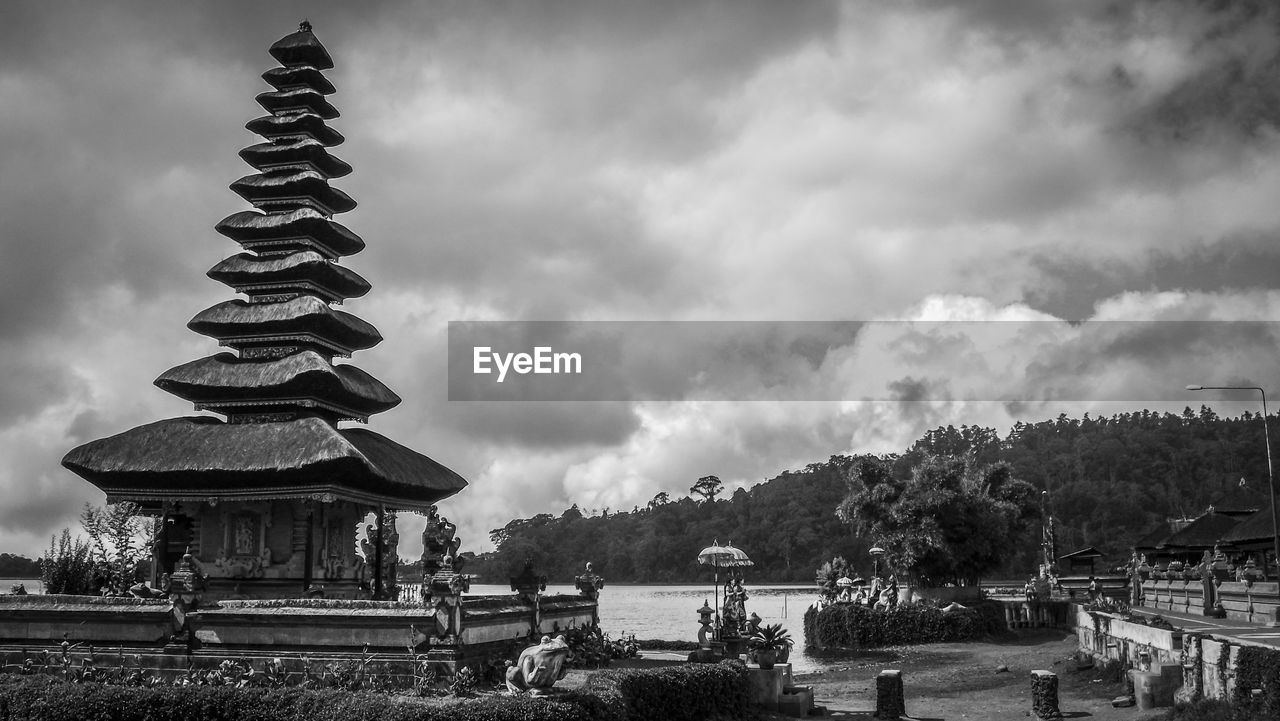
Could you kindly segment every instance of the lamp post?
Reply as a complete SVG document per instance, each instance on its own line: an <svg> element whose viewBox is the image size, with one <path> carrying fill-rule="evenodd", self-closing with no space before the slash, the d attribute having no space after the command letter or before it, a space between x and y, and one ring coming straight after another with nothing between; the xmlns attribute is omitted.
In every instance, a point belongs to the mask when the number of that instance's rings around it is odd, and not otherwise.
<svg viewBox="0 0 1280 721"><path fill-rule="evenodd" d="M878 546L874 546L868 550L873 559L873 577L879 579L878 564L880 558L886 551Z"/></svg>
<svg viewBox="0 0 1280 721"><path fill-rule="evenodd" d="M1277 568L1277 581L1280 582L1280 524L1277 520L1277 490L1273 470L1267 418L1267 411L1265 391L1260 387L1251 387L1231 386L1227 387L1217 386L1187 385L1186 390L1191 391L1214 390L1251 390L1258 391L1261 395L1263 414L1264 440L1266 449L1273 535L1273 551Z"/></svg>

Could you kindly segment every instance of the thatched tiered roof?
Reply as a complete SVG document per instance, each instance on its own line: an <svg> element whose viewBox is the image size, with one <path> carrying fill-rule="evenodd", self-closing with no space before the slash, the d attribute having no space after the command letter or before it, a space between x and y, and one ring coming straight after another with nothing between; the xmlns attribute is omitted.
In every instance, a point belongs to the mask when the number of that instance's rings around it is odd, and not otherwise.
<svg viewBox="0 0 1280 721"><path fill-rule="evenodd" d="M276 336L308 336L328 346L350 351L368 349L381 342L382 337L374 326L349 313L333 309L324 301L309 295L302 295L282 302L272 303L249 303L238 299L223 302L197 314L187 325L191 330L215 338L232 347L241 347L248 344L257 344Z"/></svg>
<svg viewBox="0 0 1280 721"><path fill-rule="evenodd" d="M264 92L256 96L255 100L266 110L273 113L281 111L294 110L307 110L327 120L333 120L340 116L339 111L326 100L323 94L316 90L308 87L298 87L289 89Z"/></svg>
<svg viewBox="0 0 1280 721"><path fill-rule="evenodd" d="M339 258L361 251L365 242L330 216L353 209L356 201L328 183L352 170L325 150L344 138L325 123L339 114L324 96L334 91L320 71L333 67L328 54L305 23L270 49L283 66L262 76L276 89L258 95L257 101L272 114L249 122L247 127L268 139L241 151L241 157L259 172L236 180L230 187L256 207L219 221L215 229L246 250L215 265L207 274L250 297L222 302L197 314L187 326L239 352L218 354L171 368L155 384L203 409L226 415L227 421L203 417L164 420L80 446L67 455L63 464L107 492L111 498L143 501L272 498L313 498L420 508L460 490L466 483L448 468L373 432L339 428L341 421L360 420L398 405L398 395L354 365L334 365L331 358L375 346L382 338L374 326L330 304L367 293L370 285L357 274L337 264Z"/></svg>
<svg viewBox="0 0 1280 721"><path fill-rule="evenodd" d="M354 366L332 364L323 356L307 349L275 360L260 361L240 358L232 354L224 353L190 362L168 370L154 382L157 386L204 409L255 408L265 411L285 400L311 401L313 407L325 409L346 419L365 420L372 414L388 410L402 402L398 396L375 378Z"/></svg>
<svg viewBox="0 0 1280 721"><path fill-rule="evenodd" d="M307 66L321 70L333 69L333 62L327 51L314 35L309 24L304 22L297 31L277 41L270 46L269 52L278 62L287 67Z"/></svg>
<svg viewBox="0 0 1280 721"><path fill-rule="evenodd" d="M364 249L365 245L362 239L344 226L327 218L321 212L309 207L301 207L293 210L268 214L256 211L242 211L226 217L215 226L217 232L240 243L247 249L259 252L274 252L313 248L333 258L355 254Z"/></svg>
<svg viewBox="0 0 1280 721"><path fill-rule="evenodd" d="M261 77L269 84L279 90L294 87L308 87L324 95L333 94L336 90L330 81L316 68L310 66L275 67L263 73Z"/></svg>
<svg viewBox="0 0 1280 721"><path fill-rule="evenodd" d="M230 188L242 197L259 207L285 202L293 203L296 208L299 204L318 205L327 210L328 215L351 211L357 203L344 192L329 186L327 177L314 170L275 169L243 177L231 183Z"/></svg>
<svg viewBox="0 0 1280 721"><path fill-rule="evenodd" d="M306 134L330 148L346 141L342 134L326 125L322 117L309 111L278 116L270 115L250 120L245 126L248 130L268 138Z"/></svg>
<svg viewBox="0 0 1280 721"><path fill-rule="evenodd" d="M107 492L109 500L206 500L212 496L228 500L275 498L310 498L344 500L406 508L425 507L466 487L463 478L427 457L366 429L338 429L321 419L309 418L277 423L228 424L214 418L188 417L159 421L80 446L65 456L62 464Z"/></svg>
<svg viewBox="0 0 1280 721"><path fill-rule="evenodd" d="M243 253L224 259L207 272L207 276L250 295L278 292L281 287L301 287L317 289L335 300L364 296L370 289L369 283L352 270L330 262L314 251L303 251L285 255L259 256Z"/></svg>
<svg viewBox="0 0 1280 721"><path fill-rule="evenodd" d="M324 145L313 139L307 138L300 138L292 141L286 140L255 144L240 151L239 155L245 162L259 170L286 165L296 165L304 163L332 179L344 176L353 171L350 165L338 159L328 152Z"/></svg>

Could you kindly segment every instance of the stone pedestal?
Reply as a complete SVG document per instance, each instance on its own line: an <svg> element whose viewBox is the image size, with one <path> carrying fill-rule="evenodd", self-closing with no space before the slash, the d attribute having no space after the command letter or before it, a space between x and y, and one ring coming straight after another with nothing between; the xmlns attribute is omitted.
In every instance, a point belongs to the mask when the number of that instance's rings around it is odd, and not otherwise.
<svg viewBox="0 0 1280 721"><path fill-rule="evenodd" d="M787 685L778 699L778 711L783 715L802 718L808 716L813 706L813 696L811 687Z"/></svg>
<svg viewBox="0 0 1280 721"><path fill-rule="evenodd" d="M1055 673L1045 670L1033 670L1032 675L1032 689L1033 703L1032 716L1040 721L1060 721L1062 717L1059 707L1058 696L1058 679Z"/></svg>
<svg viewBox="0 0 1280 721"><path fill-rule="evenodd" d="M790 664L780 664L770 669L764 669L748 666L748 676L752 703L771 711L777 711L780 697L790 677Z"/></svg>
<svg viewBox="0 0 1280 721"><path fill-rule="evenodd" d="M905 714L904 689L900 670L882 670L876 679L876 706L875 717L879 719L898 719Z"/></svg>

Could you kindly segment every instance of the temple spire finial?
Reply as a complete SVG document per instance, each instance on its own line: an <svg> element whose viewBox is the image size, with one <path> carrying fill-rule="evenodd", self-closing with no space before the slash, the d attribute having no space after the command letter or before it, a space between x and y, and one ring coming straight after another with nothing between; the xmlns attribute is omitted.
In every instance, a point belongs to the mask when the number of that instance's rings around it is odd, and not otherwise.
<svg viewBox="0 0 1280 721"><path fill-rule="evenodd" d="M300 22L299 27L299 31L308 33L312 32L312 25L309 20L304 18L304 20Z"/></svg>

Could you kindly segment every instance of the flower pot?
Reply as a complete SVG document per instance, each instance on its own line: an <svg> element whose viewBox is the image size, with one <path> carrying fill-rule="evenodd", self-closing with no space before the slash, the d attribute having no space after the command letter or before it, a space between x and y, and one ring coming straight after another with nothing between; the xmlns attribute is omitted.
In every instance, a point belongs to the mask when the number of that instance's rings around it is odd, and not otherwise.
<svg viewBox="0 0 1280 721"><path fill-rule="evenodd" d="M767 670L773 668L777 660L777 651L773 649L761 649L756 652L756 659L760 668Z"/></svg>

